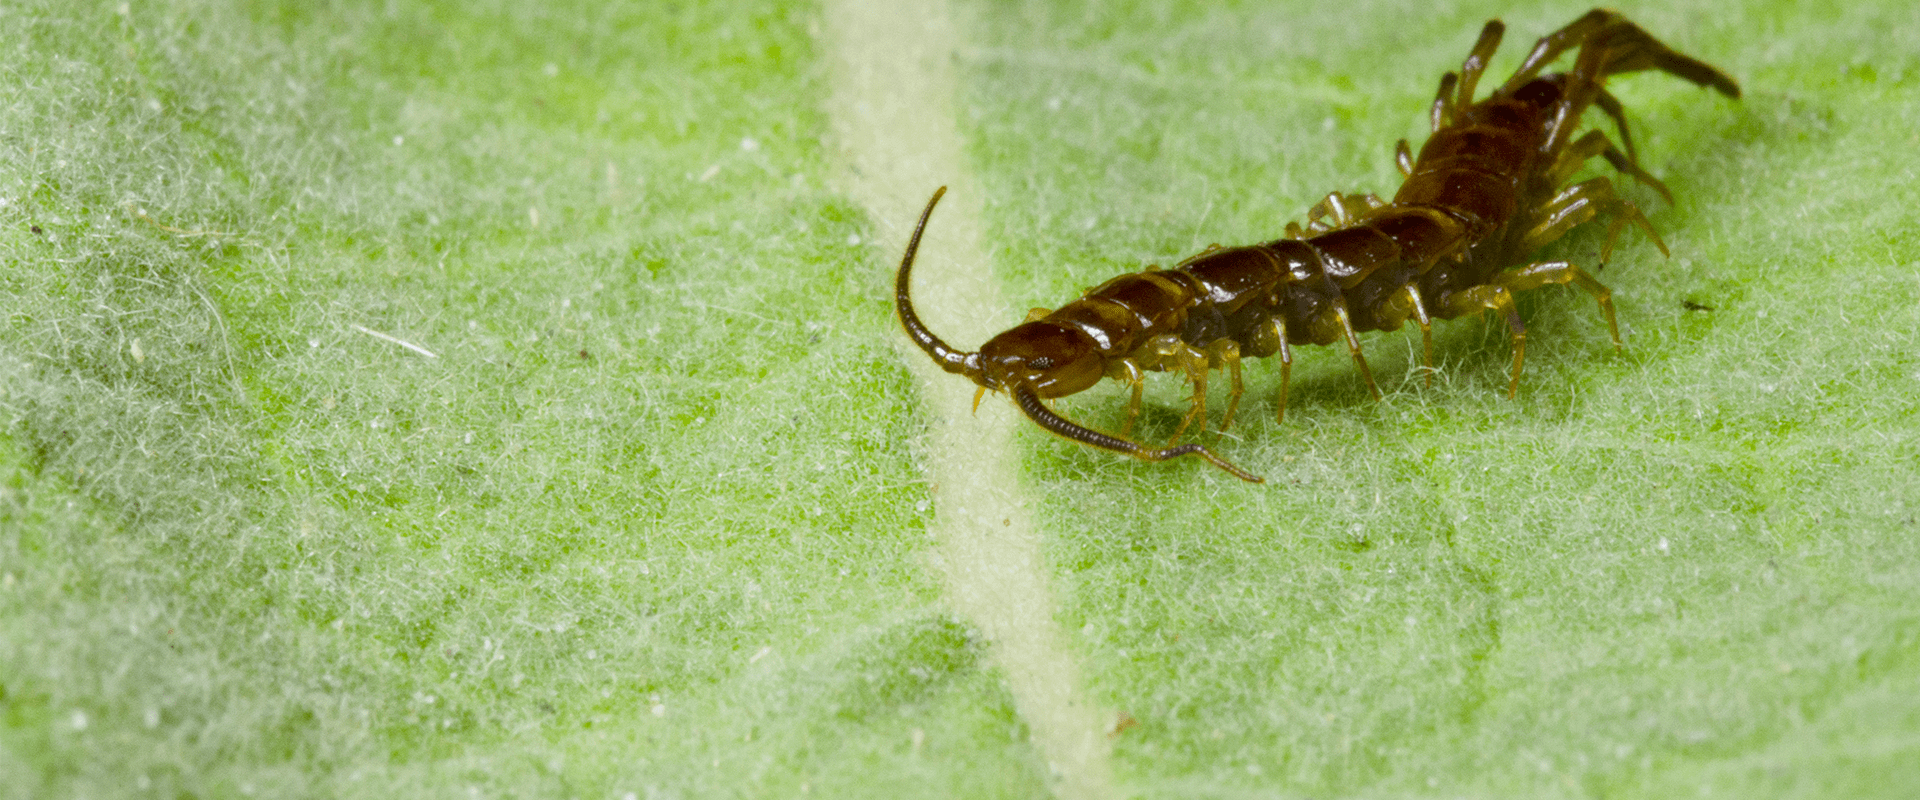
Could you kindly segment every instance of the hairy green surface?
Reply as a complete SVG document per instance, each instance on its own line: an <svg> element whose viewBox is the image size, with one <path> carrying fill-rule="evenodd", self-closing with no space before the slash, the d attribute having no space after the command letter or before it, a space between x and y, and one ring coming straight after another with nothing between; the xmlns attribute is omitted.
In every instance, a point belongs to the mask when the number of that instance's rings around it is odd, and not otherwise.
<svg viewBox="0 0 1920 800"><path fill-rule="evenodd" d="M868 223L831 189L813 11L774 2L609 8L587 3L74 3L15 1L0 9L0 316L0 792L7 796L1044 796L1046 774L980 641L945 612L921 563L927 496L911 446L920 427L885 301L888 254L861 245ZM1615 355L1589 299L1551 288L1522 301L1533 334L1520 399L1503 398L1508 349L1502 330L1470 319L1439 326L1440 376L1424 388L1407 332L1365 339L1388 400L1372 404L1343 353L1319 348L1297 370L1286 423L1271 420L1275 369L1255 362L1239 426L1210 445L1273 482L1252 488L1198 464L1140 465L1033 433L1025 454L1065 606L1098 698L1137 720L1114 739L1122 784L1141 796L1866 796L1920 783L1920 423L1920 240L1915 233L1920 13L1894 2L1815 13L1787 3L1707 4L1627 12L1670 44L1728 70L1748 92L1737 104L1654 74L1618 81L1646 167L1674 188L1677 206L1630 188L1674 251L1670 262L1631 232L1606 271L1629 342ZM1087 5L971 5L964 104L1005 292L1017 306L1058 304L1082 286L1207 246L1272 238L1325 191L1389 191L1393 140L1419 136L1435 80L1461 60L1492 5ZM1511 12L1500 76L1529 42L1585 9ZM1101 426L1119 422L1123 395L1106 387L1062 407ZM1144 429L1163 438L1184 408L1162 378ZM1582 230L1549 252L1590 262L1602 237Z"/></svg>
<svg viewBox="0 0 1920 800"><path fill-rule="evenodd" d="M0 346L0 772L5 796L657 796L757 794L1035 795L1043 775L979 642L943 612L916 559L924 539L908 443L916 427L905 374L883 336L890 317L858 241L864 222L826 188L809 12L774 4L605 9L594 4L189 3L113 5L9 4L0 23L16 36L0 57L0 277L5 331Z"/></svg>
<svg viewBox="0 0 1920 800"><path fill-rule="evenodd" d="M1920 124L1919 14L1895 3L1803 18L1774 3L1627 11L1664 41L1730 71L1747 91L1736 103L1655 73L1617 80L1646 166L1672 186L1678 205L1631 186L1674 252L1671 261L1631 231L1600 278L1613 287L1628 345L1614 355L1592 301L1575 289L1541 289L1521 302L1531 332L1520 399L1505 400L1508 340L1499 322L1461 320L1437 326L1438 378L1422 386L1417 330L1364 338L1387 400L1374 404L1341 348L1313 349L1295 379L1285 423L1272 421L1278 369L1255 361L1238 426L1208 443L1272 484L1248 487L1202 464L1141 465L1035 434L1027 459L1049 503L1053 558L1068 588L1063 621L1082 635L1099 696L1141 722L1118 741L1119 772L1144 796L1663 796L1700 793L1822 797L1897 794L1920 781L1920 507L1920 303L1920 245L1910 212L1920 200L1909 152ZM1209 244L1266 240L1328 190L1390 192L1397 184L1390 146L1403 135L1418 143L1437 75L1458 65L1493 6L1447 9L1392 2L1351 4L1332 14L1254 2L1192 14L1153 5L996 6L969 100L982 127L974 151L987 172L989 218L1016 304L1052 305L1113 274L1172 262ZM1488 74L1503 77L1535 38L1584 12L1583 6L1507 14L1507 45ZM1099 426L1119 426L1125 392L1110 386L1064 406ZM1148 438L1169 434L1186 407L1168 377L1144 418ZM1548 252L1592 264L1604 231L1580 230Z"/></svg>

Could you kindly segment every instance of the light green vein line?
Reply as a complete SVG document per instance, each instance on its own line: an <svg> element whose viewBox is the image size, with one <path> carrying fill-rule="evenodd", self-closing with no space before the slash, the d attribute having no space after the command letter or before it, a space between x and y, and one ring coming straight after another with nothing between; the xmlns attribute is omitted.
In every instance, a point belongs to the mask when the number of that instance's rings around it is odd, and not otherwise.
<svg viewBox="0 0 1920 800"><path fill-rule="evenodd" d="M985 634L1038 751L1051 767L1055 794L1066 799L1114 797L1105 727L1112 714L1096 707L1083 693L1079 668L1054 617L1057 606L1015 473L1014 413L1009 404L992 400L971 414L972 386L939 371L900 335L903 356L913 367L933 420L929 468L936 499L934 562L951 606ZM880 245L897 254L928 195L941 184L952 187L922 244L916 291L925 321L957 346L975 346L993 332L990 325L1003 308L989 279L980 240L980 192L966 170L955 113L956 81L952 66L959 38L952 12L941 0L901 3L878 0L834 0L823 11L834 90L830 113L847 174L845 188L883 228Z"/></svg>

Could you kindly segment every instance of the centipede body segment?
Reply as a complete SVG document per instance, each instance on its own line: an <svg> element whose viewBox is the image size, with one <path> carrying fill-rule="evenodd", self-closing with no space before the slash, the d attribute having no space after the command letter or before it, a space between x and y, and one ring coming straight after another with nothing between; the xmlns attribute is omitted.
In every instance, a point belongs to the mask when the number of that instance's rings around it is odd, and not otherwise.
<svg viewBox="0 0 1920 800"><path fill-rule="evenodd" d="M1508 396L1518 391L1527 333L1513 295L1550 284L1574 285L1596 299L1617 348L1621 342L1608 289L1574 262L1533 260L1530 255L1578 225L1604 217L1609 224L1599 263L1608 261L1617 234L1629 224L1645 232L1665 254L1667 248L1639 208L1616 195L1611 178L1572 179L1595 156L1671 201L1669 189L1640 166L1620 102L1604 88L1607 77L1656 69L1738 99L1738 84L1717 69L1672 50L1615 11L1596 9L1539 40L1513 75L1477 102L1473 96L1505 30L1500 20L1488 21L1458 73L1445 74L1430 109L1432 133L1416 155L1402 139L1395 159L1406 179L1389 201L1373 195L1332 193L1309 210L1307 225L1289 223L1281 240L1205 251L1170 268L1118 276L1051 312L1038 313L968 353L950 347L920 322L910 296L911 271L919 240L945 188L935 192L921 215L896 276L896 309L909 338L947 372L966 376L983 391L1006 392L1031 420L1063 438L1153 462L1194 455L1246 481L1262 480L1195 443L1152 448L1129 439L1145 371L1177 371L1193 384L1190 409L1171 439L1205 422L1208 376L1225 369L1232 385L1220 429L1230 427L1243 393L1240 360L1278 356L1282 375L1276 415L1283 418L1294 346L1344 344L1366 386L1379 397L1357 336L1367 330L1395 331L1411 320L1421 328L1431 378L1433 321L1493 312L1507 323L1514 347ZM1064 418L1043 402L1087 389L1107 377L1132 385L1127 425L1118 436L1099 432ZM1595 106L1616 125L1618 144L1601 129L1581 129L1584 112ZM1571 52L1574 64L1565 72L1542 74L1545 67Z"/></svg>

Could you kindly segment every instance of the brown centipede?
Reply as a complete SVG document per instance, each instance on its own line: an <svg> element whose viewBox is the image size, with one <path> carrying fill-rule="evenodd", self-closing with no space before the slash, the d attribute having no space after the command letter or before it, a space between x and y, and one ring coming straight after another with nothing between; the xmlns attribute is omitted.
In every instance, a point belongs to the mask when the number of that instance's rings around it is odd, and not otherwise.
<svg viewBox="0 0 1920 800"><path fill-rule="evenodd" d="M1608 288L1569 261L1531 261L1530 254L1603 213L1610 221L1598 263L1605 265L1621 227L1635 224L1666 254L1668 249L1639 208L1618 196L1606 176L1568 183L1595 155L1672 202L1669 188L1640 167L1621 104L1603 85L1613 75L1653 68L1738 99L1741 90L1731 78L1708 64L1675 52L1616 12L1596 9L1539 40L1511 78L1476 103L1474 91L1505 30L1499 19L1488 21L1458 73L1446 72L1430 110L1431 133L1416 158L1403 138L1394 155L1405 180L1390 202L1371 195L1331 193L1309 211L1307 226L1289 223L1283 239L1249 246L1209 249L1173 267L1118 276L1051 312L1037 309L1027 321L990 339L976 353L954 350L926 328L915 313L909 291L912 266L923 231L946 187L936 190L920 217L895 278L896 310L909 337L945 371L966 376L979 386L975 404L987 390L1009 392L1018 407L1045 430L1076 442L1155 462L1192 454L1246 481L1263 481L1198 444L1176 444L1196 419L1205 428L1207 376L1214 369L1228 370L1232 387L1220 430L1230 427L1242 393L1241 358L1280 356L1281 380L1276 416L1284 419L1293 345L1345 344L1372 395L1380 398L1356 335L1367 330L1397 331L1409 318L1421 327L1429 381L1432 373L1431 321L1495 311L1512 332L1513 360L1508 396L1517 394L1527 333L1513 301L1514 293L1553 284L1578 285L1598 302L1616 348L1622 345ZM1191 406L1165 448L1152 448L1125 438L1140 409L1144 371L1182 371L1193 386ZM1132 386L1127 423L1119 437L1093 430L1056 414L1044 401L1088 389L1106 377ZM1617 125L1620 147L1598 128L1575 137L1587 108L1596 106ZM1543 67L1578 49L1568 72L1542 74Z"/></svg>

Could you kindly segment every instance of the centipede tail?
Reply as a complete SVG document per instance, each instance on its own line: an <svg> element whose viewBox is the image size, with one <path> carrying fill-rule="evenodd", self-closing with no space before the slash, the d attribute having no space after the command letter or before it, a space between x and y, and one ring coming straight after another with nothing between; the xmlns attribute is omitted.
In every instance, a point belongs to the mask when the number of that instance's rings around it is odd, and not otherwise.
<svg viewBox="0 0 1920 800"><path fill-rule="evenodd" d="M1280 355L1281 377L1275 417L1284 420L1293 345L1345 345L1372 396L1379 398L1358 333L1397 330L1410 320L1421 328L1426 379L1433 375L1432 321L1493 313L1511 330L1513 356L1507 395L1518 395L1528 333L1513 295L1553 284L1579 287L1598 303L1616 348L1622 345L1609 289L1571 261L1532 261L1532 253L1580 225L1605 218L1609 225L1598 264L1609 261L1619 231L1633 225L1665 255L1667 247L1639 207L1617 195L1609 178L1573 179L1596 156L1671 202L1672 190L1641 167L1621 102L1604 87L1611 75L1658 70L1737 99L1741 90L1730 77L1705 63L1674 51L1616 12L1597 8L1537 41L1517 71L1482 100L1474 96L1506 29L1498 19L1487 22L1459 70L1443 75L1429 110L1432 134L1416 153L1402 139L1393 157L1405 180L1390 200L1363 193L1329 193L1309 210L1305 224L1287 223L1283 239L1240 247L1211 247L1171 268L1118 276L1055 310L1036 309L1027 321L988 340L977 353L956 351L928 330L914 312L909 291L912 264L929 217L945 189L935 191L920 219L896 276L896 308L912 342L948 372L965 375L985 391L1006 391L1033 422L1062 438L1152 462L1194 455L1250 483L1262 480L1195 443L1154 448L1086 428L1053 412L1043 401L1080 392L1107 377L1130 383L1129 427L1139 405L1140 375L1147 370L1178 372L1193 384L1190 410L1172 437L1177 441L1194 423L1205 429L1207 373L1227 369L1232 383L1222 429L1231 423L1241 396L1240 360ZM1620 145L1598 129L1579 132L1585 110L1597 107L1616 125ZM1567 73L1541 73L1569 51L1576 54Z"/></svg>

